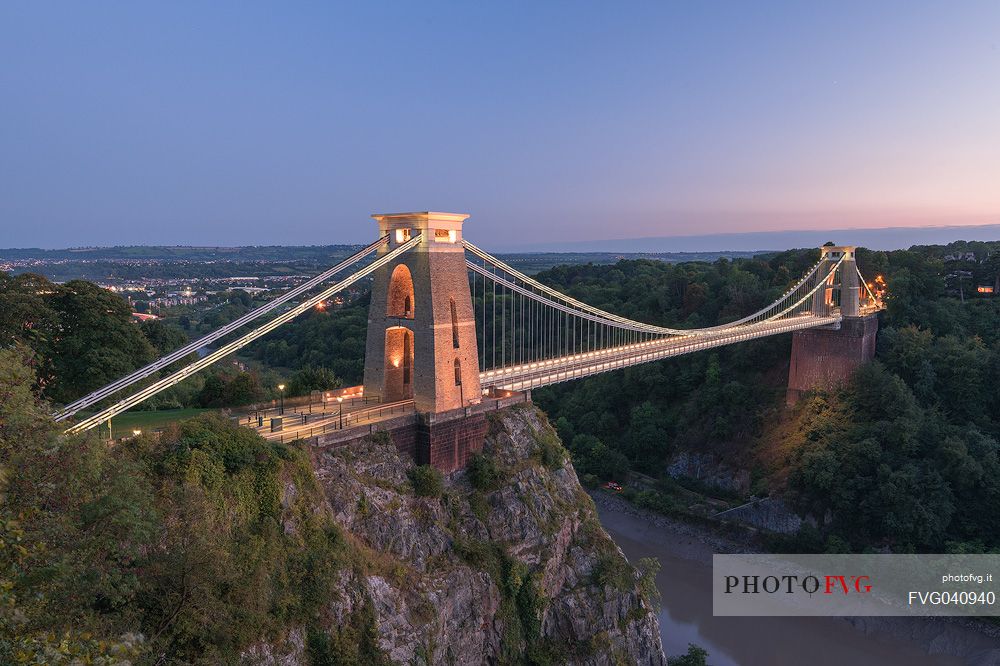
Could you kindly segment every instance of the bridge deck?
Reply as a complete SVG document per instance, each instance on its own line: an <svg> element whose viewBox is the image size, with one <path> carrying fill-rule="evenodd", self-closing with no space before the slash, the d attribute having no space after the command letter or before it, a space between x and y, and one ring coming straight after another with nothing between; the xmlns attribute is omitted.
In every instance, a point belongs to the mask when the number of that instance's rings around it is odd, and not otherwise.
<svg viewBox="0 0 1000 666"><path fill-rule="evenodd" d="M827 316L817 316L807 314L799 316L737 328L729 331L721 331L717 334L663 339L626 345L536 362L488 370L479 374L483 388L494 388L506 390L521 391L579 378L599 373L743 341L804 329L836 324L843 318L838 314Z"/></svg>
<svg viewBox="0 0 1000 666"><path fill-rule="evenodd" d="M482 387L508 391L521 391L729 344L798 330L836 324L842 319L839 314L821 316L805 315L722 331L717 334L663 339L625 345L535 362L488 370L480 374ZM282 441L316 437L332 432L355 429L414 412L413 400L384 404L370 404L356 398L344 403L343 413L329 404L310 414L305 408L285 410L282 430L271 433L267 417L262 427L256 427L256 417L246 417L246 424L268 439Z"/></svg>

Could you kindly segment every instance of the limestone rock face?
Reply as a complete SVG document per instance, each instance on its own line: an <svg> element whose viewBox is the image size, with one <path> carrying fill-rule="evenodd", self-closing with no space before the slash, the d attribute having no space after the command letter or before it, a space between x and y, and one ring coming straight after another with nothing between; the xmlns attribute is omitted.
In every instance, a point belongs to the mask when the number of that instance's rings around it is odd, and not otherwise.
<svg viewBox="0 0 1000 666"><path fill-rule="evenodd" d="M441 497L418 496L410 479L413 463L400 458L392 444L376 437L316 454L314 467L333 519L361 555L362 563L343 573L329 603L330 629L362 616L381 659L390 663L467 664L547 663L594 664L665 664L655 611L640 591L640 577L600 526L591 500L581 487L556 434L543 415L530 404L493 412L483 454L466 470L445 478ZM250 663L288 663L290 653L304 656L304 649L257 648ZM291 634L301 644L301 632Z"/></svg>

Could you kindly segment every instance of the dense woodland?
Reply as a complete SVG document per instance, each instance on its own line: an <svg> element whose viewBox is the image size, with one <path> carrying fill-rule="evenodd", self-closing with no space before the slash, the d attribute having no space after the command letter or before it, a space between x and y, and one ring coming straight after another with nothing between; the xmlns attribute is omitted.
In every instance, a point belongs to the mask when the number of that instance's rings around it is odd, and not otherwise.
<svg viewBox="0 0 1000 666"><path fill-rule="evenodd" d="M888 283L887 310L882 314L876 362L862 371L842 390L808 396L790 414L782 407L791 339L778 336L628 369L534 392L536 401L548 411L573 454L578 471L598 479L625 479L630 469L662 479L668 459L680 450L705 453L752 469L754 494L785 494L796 509L819 518L818 529L807 527L793 545L806 549L982 550L1000 548L1000 531L995 512L981 510L1000 499L1000 297L962 297L948 276L965 269L982 285L1000 280L1000 243L963 243L893 252L858 252L864 275L884 274ZM816 256L812 252L792 252L756 261L669 265L652 262L624 262L612 267L581 266L554 269L538 277L579 299L634 318L661 324L690 326L722 323L769 301ZM673 511L669 481L660 494L642 497L652 508ZM981 263L946 261L942 258L959 250L976 252Z"/></svg>

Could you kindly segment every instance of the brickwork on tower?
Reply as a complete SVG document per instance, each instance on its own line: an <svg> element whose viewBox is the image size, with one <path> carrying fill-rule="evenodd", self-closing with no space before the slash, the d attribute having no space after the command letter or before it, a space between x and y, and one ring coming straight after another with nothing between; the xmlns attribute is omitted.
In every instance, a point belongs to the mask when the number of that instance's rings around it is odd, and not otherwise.
<svg viewBox="0 0 1000 666"><path fill-rule="evenodd" d="M794 404L804 392L815 388L832 389L848 380L857 368L874 359L878 321L877 315L873 314L862 317L844 317L838 329L819 328L796 331L792 335L792 347L786 401L788 405Z"/></svg>

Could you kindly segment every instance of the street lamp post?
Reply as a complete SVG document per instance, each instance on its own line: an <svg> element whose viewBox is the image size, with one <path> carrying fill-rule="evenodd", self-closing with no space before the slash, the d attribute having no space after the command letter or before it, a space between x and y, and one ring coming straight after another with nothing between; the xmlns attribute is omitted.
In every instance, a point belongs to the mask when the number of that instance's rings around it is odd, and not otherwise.
<svg viewBox="0 0 1000 666"><path fill-rule="evenodd" d="M339 427L342 431L343 427L343 397L338 395L337 399L339 407Z"/></svg>
<svg viewBox="0 0 1000 666"><path fill-rule="evenodd" d="M285 388L285 384L279 384L277 387L279 391L279 401L280 399L279 415L283 415L284 411L283 404L283 392Z"/></svg>

